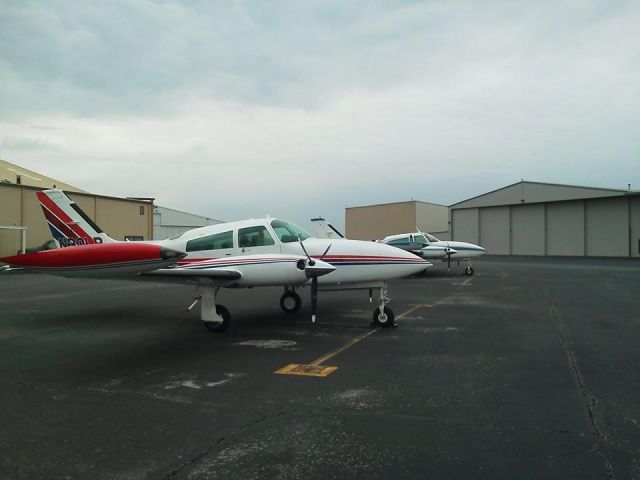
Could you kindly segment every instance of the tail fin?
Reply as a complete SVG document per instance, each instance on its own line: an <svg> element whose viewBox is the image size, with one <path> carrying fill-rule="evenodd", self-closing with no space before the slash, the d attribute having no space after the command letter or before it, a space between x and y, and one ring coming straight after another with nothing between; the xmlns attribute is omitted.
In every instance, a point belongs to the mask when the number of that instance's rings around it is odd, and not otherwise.
<svg viewBox="0 0 640 480"><path fill-rule="evenodd" d="M63 191L57 189L42 190L36 193L45 217L53 236L59 247L100 243L117 242L107 235L81 210L79 206L68 197Z"/></svg>
<svg viewBox="0 0 640 480"><path fill-rule="evenodd" d="M332 225L326 222L325 218L319 217L311 219L311 222L313 222L316 232L318 238L326 238L331 239L344 238L344 235L339 231Z"/></svg>

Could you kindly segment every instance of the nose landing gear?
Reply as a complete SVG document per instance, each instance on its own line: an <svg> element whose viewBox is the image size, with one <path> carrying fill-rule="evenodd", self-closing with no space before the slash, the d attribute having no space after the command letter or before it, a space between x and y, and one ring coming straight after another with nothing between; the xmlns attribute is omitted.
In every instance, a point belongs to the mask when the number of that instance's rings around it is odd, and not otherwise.
<svg viewBox="0 0 640 480"><path fill-rule="evenodd" d="M395 316L393 310L386 305L390 300L387 296L387 287L385 282L382 287L380 287L378 306L373 313L373 321L371 325L373 327L397 327L397 323L395 321Z"/></svg>

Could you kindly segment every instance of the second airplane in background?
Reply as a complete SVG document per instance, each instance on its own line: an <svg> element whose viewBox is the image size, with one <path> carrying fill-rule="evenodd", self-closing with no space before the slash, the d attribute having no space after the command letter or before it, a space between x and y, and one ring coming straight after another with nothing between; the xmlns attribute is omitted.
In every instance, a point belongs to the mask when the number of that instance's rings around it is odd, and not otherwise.
<svg viewBox="0 0 640 480"><path fill-rule="evenodd" d="M396 247L400 249L414 253L424 258L437 259L447 262L449 268L452 260L458 262L462 260L468 262L465 271L465 275L473 275L474 271L471 264L471 258L480 256L485 254L487 250L480 246L466 242L454 241L443 241L430 234L417 231L419 232L392 235L376 240L376 242Z"/></svg>
<svg viewBox="0 0 640 480"><path fill-rule="evenodd" d="M449 269L452 260L457 262L466 261L465 275L473 275L474 271L471 265L471 258L486 254L487 250L481 246L466 242L454 241L443 241L430 234L418 231L419 232L392 235L376 240L376 243L385 244L409 252L426 259L438 259L447 262ZM323 218L319 217L311 220L319 238L345 238L341 232Z"/></svg>

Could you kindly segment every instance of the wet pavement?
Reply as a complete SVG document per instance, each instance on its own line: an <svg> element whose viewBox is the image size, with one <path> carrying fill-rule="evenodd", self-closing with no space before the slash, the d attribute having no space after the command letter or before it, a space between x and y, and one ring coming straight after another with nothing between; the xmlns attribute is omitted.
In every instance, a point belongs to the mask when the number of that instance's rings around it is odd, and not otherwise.
<svg viewBox="0 0 640 480"><path fill-rule="evenodd" d="M45 276L0 276L0 479L279 478L283 479L376 478L576 478L617 479L640 478L640 262L628 260L484 257L474 264L475 276L462 276L462 269L438 265L422 276L390 282L389 291L399 328L370 329L372 309L366 292L320 292L318 324L310 324L308 290L302 290L303 307L297 315L284 314L278 306L281 289L223 290L218 300L232 312L232 326L223 334L211 334L200 324L198 312L180 314L191 302L191 288L131 282L71 280ZM273 373L290 364L338 367L323 377Z"/></svg>

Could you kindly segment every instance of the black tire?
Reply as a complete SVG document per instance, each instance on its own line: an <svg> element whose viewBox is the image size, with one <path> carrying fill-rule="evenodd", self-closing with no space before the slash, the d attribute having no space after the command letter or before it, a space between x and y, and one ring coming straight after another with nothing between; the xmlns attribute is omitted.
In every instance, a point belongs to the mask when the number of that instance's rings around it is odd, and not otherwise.
<svg viewBox="0 0 640 480"><path fill-rule="evenodd" d="M381 327L390 327L395 325L395 316L393 311L389 307L385 306L383 310L383 314L380 313L380 309L376 308L373 313L373 325Z"/></svg>
<svg viewBox="0 0 640 480"><path fill-rule="evenodd" d="M222 317L223 321L222 323L203 321L204 324L208 331L212 333L220 333L226 330L230 323L231 317L229 312L227 308L221 305L216 305L216 313Z"/></svg>
<svg viewBox="0 0 640 480"><path fill-rule="evenodd" d="M470 276L473 275L474 271L472 267L467 267L465 270L465 274Z"/></svg>
<svg viewBox="0 0 640 480"><path fill-rule="evenodd" d="M283 311L287 313L295 313L299 311L301 307L301 300L300 296L296 293L292 291L287 291L281 296L280 301L280 305Z"/></svg>

